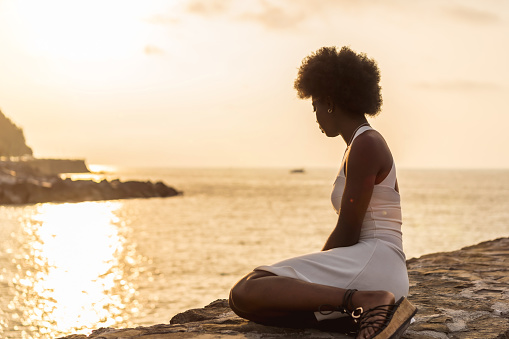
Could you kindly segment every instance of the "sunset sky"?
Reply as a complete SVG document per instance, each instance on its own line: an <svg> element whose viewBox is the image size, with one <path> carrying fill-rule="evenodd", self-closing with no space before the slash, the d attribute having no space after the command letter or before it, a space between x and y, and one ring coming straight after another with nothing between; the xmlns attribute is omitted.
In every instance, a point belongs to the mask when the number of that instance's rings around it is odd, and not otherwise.
<svg viewBox="0 0 509 339"><path fill-rule="evenodd" d="M263 167L284 166L289 167L338 166L345 144L340 138L328 139L319 131L310 102L297 99L293 84L298 67L305 56L323 46L348 46L377 60L381 70L384 103L382 113L370 121L386 138L400 167L453 168L509 168L509 110L506 102L509 97L509 0L460 1L446 0L312 0L236 0L112 1L104 0L18 1L0 0L0 110L24 130L27 141L38 157L85 158L89 164L171 167L222 166Z"/></svg>

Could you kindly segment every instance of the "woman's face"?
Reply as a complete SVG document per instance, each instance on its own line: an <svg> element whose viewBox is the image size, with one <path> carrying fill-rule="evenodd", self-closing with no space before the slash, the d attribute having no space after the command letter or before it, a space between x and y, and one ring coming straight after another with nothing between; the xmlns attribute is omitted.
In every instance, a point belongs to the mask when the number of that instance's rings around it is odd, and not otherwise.
<svg viewBox="0 0 509 339"><path fill-rule="evenodd" d="M312 102L313 110L316 114L317 122L321 131L329 137L334 137L340 134L336 126L336 122L334 118L334 112L330 113L328 111L332 106L332 102L329 100L321 98L312 98Z"/></svg>

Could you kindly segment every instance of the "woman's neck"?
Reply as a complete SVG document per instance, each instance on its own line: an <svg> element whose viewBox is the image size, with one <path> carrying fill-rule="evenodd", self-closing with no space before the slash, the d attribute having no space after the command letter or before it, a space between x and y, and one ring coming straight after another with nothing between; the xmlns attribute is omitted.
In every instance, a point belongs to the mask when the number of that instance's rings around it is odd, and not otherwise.
<svg viewBox="0 0 509 339"><path fill-rule="evenodd" d="M347 117L345 117L344 121L341 122L340 126L340 134L347 145L349 145L354 137L354 133L363 125L370 125L364 115L360 117L353 118Z"/></svg>

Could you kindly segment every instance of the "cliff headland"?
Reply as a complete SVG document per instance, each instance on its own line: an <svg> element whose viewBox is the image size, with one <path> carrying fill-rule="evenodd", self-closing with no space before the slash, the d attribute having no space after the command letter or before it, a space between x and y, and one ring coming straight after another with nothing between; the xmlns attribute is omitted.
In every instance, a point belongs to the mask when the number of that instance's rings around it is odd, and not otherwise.
<svg viewBox="0 0 509 339"><path fill-rule="evenodd" d="M80 180L62 179L59 174L66 173L85 173L89 171L84 160L64 159L38 159L33 157L33 149L26 144L25 136L22 129L15 124L0 111L0 205L41 203L48 202L75 202L134 198L169 197L178 195L182 193L160 181L156 183L135 181L122 182L118 180L97 182L90 180Z"/></svg>
<svg viewBox="0 0 509 339"><path fill-rule="evenodd" d="M411 284L409 300L419 309L414 321L402 338L409 339L445 339L449 338L466 339L498 339L509 338L509 238L500 238L451 252L435 253L408 260L407 265ZM237 317L230 309L226 300L220 299L203 308L189 310L174 316L168 324L123 329L103 328L94 331L89 335L71 335L63 338L68 339L171 339L198 338L202 339L267 338L305 338L309 339L342 338L353 338L333 331L326 332L315 329L298 329L263 326Z"/></svg>

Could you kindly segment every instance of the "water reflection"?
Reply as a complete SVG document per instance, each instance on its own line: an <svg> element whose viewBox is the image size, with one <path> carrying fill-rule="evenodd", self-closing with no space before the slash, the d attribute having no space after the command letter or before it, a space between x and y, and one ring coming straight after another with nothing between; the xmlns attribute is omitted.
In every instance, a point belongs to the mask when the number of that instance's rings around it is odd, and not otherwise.
<svg viewBox="0 0 509 339"><path fill-rule="evenodd" d="M21 232L12 234L20 247L13 250L12 268L14 272L9 282L13 296L8 308L14 312L11 329L26 338L46 338L72 333L89 333L91 328L105 327L115 324L126 324L127 318L138 312L138 305L135 300L135 292L134 280L138 273L135 267L137 259L135 248L125 240L129 230L115 214L122 206L122 202L89 202L74 204L44 204L36 206L32 214L23 216Z"/></svg>

